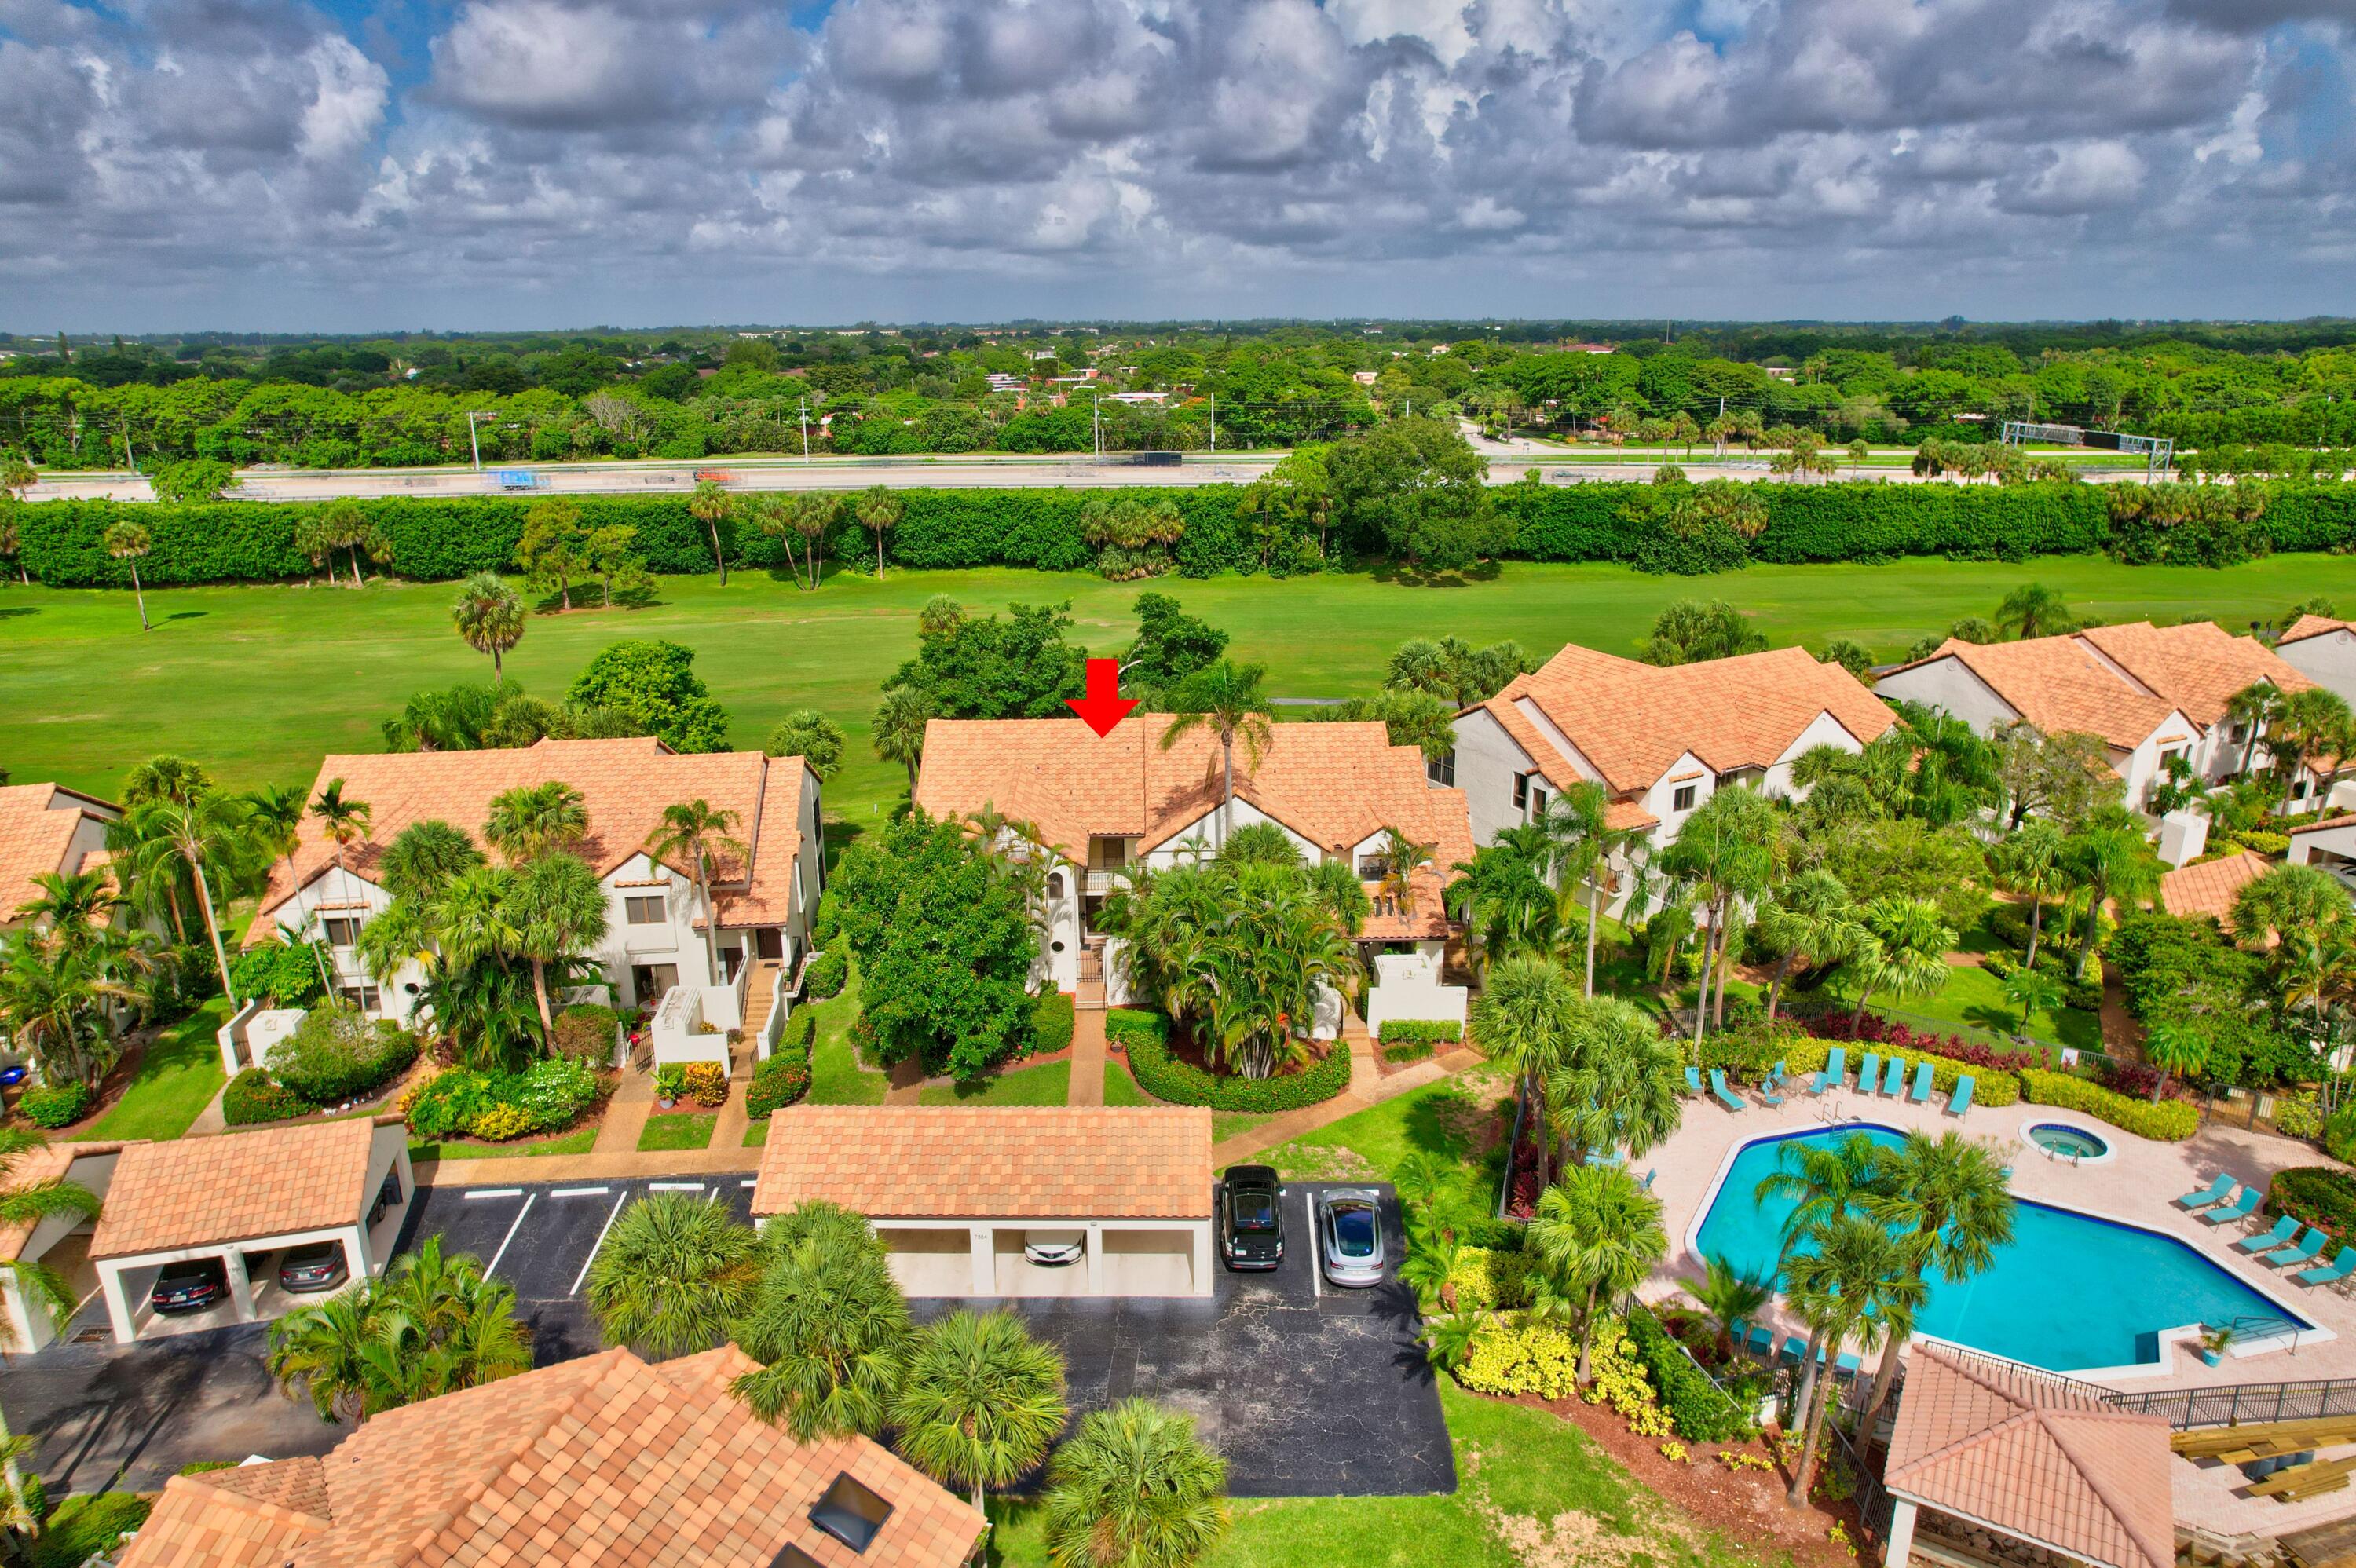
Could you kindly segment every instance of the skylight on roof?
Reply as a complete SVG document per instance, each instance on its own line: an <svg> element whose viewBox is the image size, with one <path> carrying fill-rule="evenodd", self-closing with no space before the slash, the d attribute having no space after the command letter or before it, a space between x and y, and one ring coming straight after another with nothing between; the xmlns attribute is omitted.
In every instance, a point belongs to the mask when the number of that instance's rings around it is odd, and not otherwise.
<svg viewBox="0 0 2356 1568"><path fill-rule="evenodd" d="M864 1552L892 1512L892 1505L872 1490L845 1473L841 1473L811 1510L810 1521L856 1552Z"/></svg>

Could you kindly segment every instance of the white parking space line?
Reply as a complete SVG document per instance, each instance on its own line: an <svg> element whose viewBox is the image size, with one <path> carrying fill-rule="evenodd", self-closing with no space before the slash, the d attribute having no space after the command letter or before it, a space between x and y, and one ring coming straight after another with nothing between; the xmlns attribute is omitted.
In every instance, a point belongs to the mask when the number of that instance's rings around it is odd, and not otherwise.
<svg viewBox="0 0 2356 1568"><path fill-rule="evenodd" d="M487 1275L495 1273L500 1261L536 1200L537 1193L526 1198L498 1248L486 1266L484 1271Z"/></svg>
<svg viewBox="0 0 2356 1568"><path fill-rule="evenodd" d="M552 1189L547 1194L552 1198L564 1198L584 1196L601 1196L608 1194L611 1190L610 1186L595 1186Z"/></svg>
<svg viewBox="0 0 2356 1568"><path fill-rule="evenodd" d="M626 1190L616 1201L582 1267L568 1295L577 1295L611 1226L628 1200L630 1194Z"/></svg>
<svg viewBox="0 0 2356 1568"><path fill-rule="evenodd" d="M700 1192L705 1189L703 1184L695 1182L673 1182L658 1181L647 1183L649 1191L688 1191Z"/></svg>
<svg viewBox="0 0 2356 1568"><path fill-rule="evenodd" d="M464 1195L470 1200L487 1199L513 1198L522 1196L522 1189L519 1188L502 1188L498 1189L467 1189Z"/></svg>
<svg viewBox="0 0 2356 1568"><path fill-rule="evenodd" d="M744 1189L752 1189L757 1186L757 1179L744 1179L740 1180L740 1187Z"/></svg>
<svg viewBox="0 0 2356 1568"><path fill-rule="evenodd" d="M1304 1189L1304 1211L1309 1245L1309 1264L1312 1274L1313 1298L1322 1299L1322 1272L1319 1256L1319 1243L1316 1232L1314 1200L1313 1194Z"/></svg>

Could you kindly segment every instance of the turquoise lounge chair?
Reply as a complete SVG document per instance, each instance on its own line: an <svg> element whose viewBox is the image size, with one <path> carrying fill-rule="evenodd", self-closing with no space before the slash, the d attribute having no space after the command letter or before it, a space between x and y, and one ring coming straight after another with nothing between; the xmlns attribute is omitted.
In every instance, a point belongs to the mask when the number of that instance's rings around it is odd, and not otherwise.
<svg viewBox="0 0 2356 1568"><path fill-rule="evenodd" d="M1843 1352L1837 1356L1835 1367L1836 1375L1846 1380L1854 1379L1861 1371L1861 1360L1856 1353Z"/></svg>
<svg viewBox="0 0 2356 1568"><path fill-rule="evenodd" d="M1784 1096L1777 1092L1783 1083L1785 1072L1784 1063L1779 1060L1759 1089L1760 1097L1763 1104L1772 1106L1779 1106L1784 1103Z"/></svg>
<svg viewBox="0 0 2356 1568"><path fill-rule="evenodd" d="M1828 1087L1840 1085L1846 1079L1846 1057L1845 1047L1834 1047L1830 1051L1824 1068L1813 1075L1810 1093L1821 1094Z"/></svg>
<svg viewBox="0 0 2356 1568"><path fill-rule="evenodd" d="M2330 1263L2307 1270L2293 1276L2296 1282L2305 1285L2314 1285L2332 1284L2356 1271L2356 1246L2344 1245L2337 1255Z"/></svg>
<svg viewBox="0 0 2356 1568"><path fill-rule="evenodd" d="M2284 1269L2301 1267L2312 1262L2330 1238L2319 1230L2310 1227L2295 1245L2265 1255L2258 1260L2270 1268Z"/></svg>
<svg viewBox="0 0 2356 1568"><path fill-rule="evenodd" d="M1795 1336L1785 1338L1781 1351L1781 1359L1783 1363L1795 1367L1803 1365L1807 1358L1807 1345L1804 1340Z"/></svg>
<svg viewBox="0 0 2356 1568"><path fill-rule="evenodd" d="M2201 1211L2195 1216L2204 1223L2214 1226L2232 1222L2245 1218L2258 1207L2263 1196L2255 1189L2245 1187L2232 1202Z"/></svg>
<svg viewBox="0 0 2356 1568"><path fill-rule="evenodd" d="M1976 1082L1975 1076L1968 1074L1960 1074L1946 1110L1949 1115L1962 1116L1971 1106Z"/></svg>
<svg viewBox="0 0 2356 1568"><path fill-rule="evenodd" d="M1704 1091L1697 1068L1689 1065L1685 1068L1685 1075L1687 1092L1698 1097Z"/></svg>
<svg viewBox="0 0 2356 1568"><path fill-rule="evenodd" d="M1640 1190L1649 1191L1653 1187L1657 1172L1657 1168L1647 1170L1640 1184Z"/></svg>
<svg viewBox="0 0 2356 1568"><path fill-rule="evenodd" d="M1625 1165L1627 1158L1625 1150L1616 1147L1607 1153L1590 1156L1589 1164L1602 1168L1616 1168Z"/></svg>
<svg viewBox="0 0 2356 1568"><path fill-rule="evenodd" d="M1858 1086L1860 1093L1870 1094L1874 1093L1877 1087L1881 1060L1878 1052L1866 1052L1862 1059Z"/></svg>
<svg viewBox="0 0 2356 1568"><path fill-rule="evenodd" d="M2292 1216L2283 1216L2271 1232L2242 1238L2231 1243L2233 1250L2246 1253L2265 1253L2294 1242L2301 1222Z"/></svg>
<svg viewBox="0 0 2356 1568"><path fill-rule="evenodd" d="M1887 1061L1882 1090L1884 1094L1894 1099L1901 1098L1904 1091L1906 1065L1902 1058L1892 1056Z"/></svg>
<svg viewBox="0 0 2356 1568"><path fill-rule="evenodd" d="M2176 1204L2190 1209L2202 1208L2224 1201L2235 1185L2237 1179L2229 1173L2219 1175L2209 1188L2183 1195L2173 1200Z"/></svg>
<svg viewBox="0 0 2356 1568"><path fill-rule="evenodd" d="M1762 1326L1754 1326L1750 1329L1744 1347L1751 1356L1763 1360L1771 1360L1774 1348L1774 1338L1771 1330ZM2342 1256L2356 1258L2356 1249L2351 1249Z"/></svg>
<svg viewBox="0 0 2356 1568"><path fill-rule="evenodd" d="M1730 1091L1722 1070L1713 1069L1710 1072L1710 1093L1714 1098L1730 1111L1738 1113L1746 1109L1744 1104Z"/></svg>
<svg viewBox="0 0 2356 1568"><path fill-rule="evenodd" d="M1932 1064L1927 1061L1918 1064L1907 1099L1912 1103L1919 1104L1927 1104L1932 1092L1933 1073Z"/></svg>

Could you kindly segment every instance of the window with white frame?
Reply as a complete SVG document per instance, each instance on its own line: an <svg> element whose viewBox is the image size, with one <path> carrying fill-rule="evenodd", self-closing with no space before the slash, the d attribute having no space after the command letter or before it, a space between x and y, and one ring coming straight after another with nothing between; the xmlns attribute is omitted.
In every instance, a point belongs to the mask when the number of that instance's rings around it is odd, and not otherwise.
<svg viewBox="0 0 2356 1568"><path fill-rule="evenodd" d="M344 1002L362 1012L372 1013L380 1009L381 998L379 988L375 985L360 984L339 987L339 996Z"/></svg>
<svg viewBox="0 0 2356 1568"><path fill-rule="evenodd" d="M356 945L363 922L359 916L327 916L323 919L323 928L327 942L332 948L348 948Z"/></svg>

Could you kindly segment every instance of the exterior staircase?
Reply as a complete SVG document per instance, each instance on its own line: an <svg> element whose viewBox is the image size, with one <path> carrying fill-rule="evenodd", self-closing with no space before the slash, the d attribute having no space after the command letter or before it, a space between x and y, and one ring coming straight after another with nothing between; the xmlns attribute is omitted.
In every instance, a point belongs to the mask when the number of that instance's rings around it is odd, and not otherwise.
<svg viewBox="0 0 2356 1568"><path fill-rule="evenodd" d="M780 960L756 960L747 978L744 1008L743 1037L749 1042L757 1040L773 1007L777 1003L783 966ZM748 1059L758 1054L755 1051L747 1053Z"/></svg>

